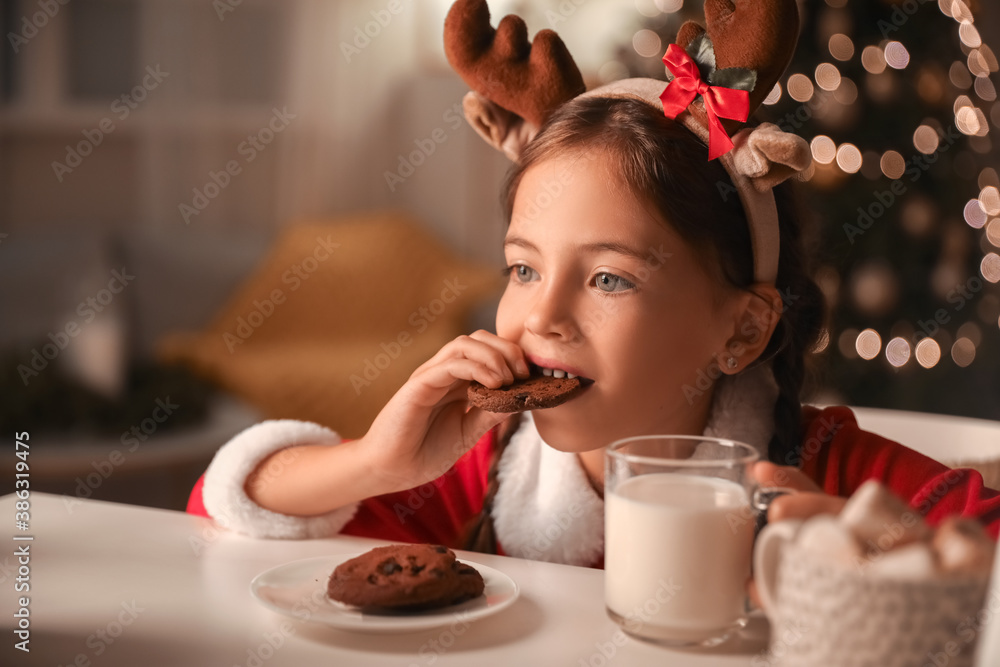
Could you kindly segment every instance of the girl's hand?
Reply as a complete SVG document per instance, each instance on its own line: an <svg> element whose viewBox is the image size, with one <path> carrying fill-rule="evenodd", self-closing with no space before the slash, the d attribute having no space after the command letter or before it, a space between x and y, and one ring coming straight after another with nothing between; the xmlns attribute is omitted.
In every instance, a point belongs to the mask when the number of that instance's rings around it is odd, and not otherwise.
<svg viewBox="0 0 1000 667"><path fill-rule="evenodd" d="M770 462L763 461L755 464L753 474L759 485L765 488L774 487L782 487L794 489L797 493L776 497L770 504L768 512L768 521L773 522L788 519L797 519L804 520L819 514L838 514L848 499L825 494L817 484L797 468L777 465Z"/></svg>
<svg viewBox="0 0 1000 667"><path fill-rule="evenodd" d="M475 407L468 408L467 391L470 381L475 380L490 388L496 388L529 375L529 367L520 347L491 333L481 330L467 336L461 336L445 345L436 355L417 369L381 411L364 437L364 450L371 458L371 467L382 489L403 490L428 482L442 475L492 427L508 418L508 414L491 413Z"/></svg>
<svg viewBox="0 0 1000 667"><path fill-rule="evenodd" d="M848 499L825 494L816 483L797 468L777 465L770 462L763 461L755 464L752 473L761 487L783 487L797 490L793 493L777 497L769 504L768 523L789 519L805 520L820 514L839 514ZM754 579L748 581L748 593L754 605L759 608L761 604Z"/></svg>

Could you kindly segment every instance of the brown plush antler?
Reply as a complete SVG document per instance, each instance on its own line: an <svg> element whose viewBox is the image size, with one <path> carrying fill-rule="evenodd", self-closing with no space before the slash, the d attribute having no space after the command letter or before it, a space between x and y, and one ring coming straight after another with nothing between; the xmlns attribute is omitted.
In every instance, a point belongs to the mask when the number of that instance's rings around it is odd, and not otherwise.
<svg viewBox="0 0 1000 667"><path fill-rule="evenodd" d="M797 0L705 0L704 9L708 36L713 43L717 69L737 67L757 71L756 84L750 95L750 115L763 102L790 62L795 50L799 28ZM692 41L707 30L695 22L689 21L681 26L675 42L686 50ZM728 130L740 123L725 121Z"/></svg>
<svg viewBox="0 0 1000 667"><path fill-rule="evenodd" d="M491 26L489 10L485 0L457 0L446 17L444 34L445 52L451 65L473 91L507 111L515 114L539 128L551 113L562 104L585 91L584 79L564 44L555 32L545 29L537 32L533 44L528 41L526 25L522 19L512 15L506 16L495 31Z"/></svg>

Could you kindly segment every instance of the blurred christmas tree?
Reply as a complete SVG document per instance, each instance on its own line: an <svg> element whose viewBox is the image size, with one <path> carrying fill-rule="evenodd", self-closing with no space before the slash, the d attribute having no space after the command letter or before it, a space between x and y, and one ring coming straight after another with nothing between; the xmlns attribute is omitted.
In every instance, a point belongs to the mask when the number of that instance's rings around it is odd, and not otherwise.
<svg viewBox="0 0 1000 667"><path fill-rule="evenodd" d="M970 0L885 0L879 1L813 0L800 4L802 31L795 59L757 116L809 140L817 172L799 191L821 226L817 277L831 305L830 327L819 354L824 366L821 400L1000 419L1000 166L993 142L1000 126L996 87L997 57L987 43L997 30L997 8ZM618 60L629 75L665 77L659 58L684 19L703 21L702 3L690 0L636 0L644 19L630 49L621 50Z"/></svg>

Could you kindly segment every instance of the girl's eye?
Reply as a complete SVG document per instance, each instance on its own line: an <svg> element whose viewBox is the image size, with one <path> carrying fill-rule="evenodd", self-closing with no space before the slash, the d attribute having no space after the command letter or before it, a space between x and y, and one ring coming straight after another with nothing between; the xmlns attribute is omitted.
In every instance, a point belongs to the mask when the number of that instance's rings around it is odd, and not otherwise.
<svg viewBox="0 0 1000 667"><path fill-rule="evenodd" d="M599 273L595 278L595 283L599 290L610 293L626 291L635 288L634 284L626 279L617 275L604 272L606 273Z"/></svg>
<svg viewBox="0 0 1000 667"><path fill-rule="evenodd" d="M519 264L507 267L506 272L509 275L513 275L518 282L526 283L536 280L538 276L537 272L533 269L526 265Z"/></svg>

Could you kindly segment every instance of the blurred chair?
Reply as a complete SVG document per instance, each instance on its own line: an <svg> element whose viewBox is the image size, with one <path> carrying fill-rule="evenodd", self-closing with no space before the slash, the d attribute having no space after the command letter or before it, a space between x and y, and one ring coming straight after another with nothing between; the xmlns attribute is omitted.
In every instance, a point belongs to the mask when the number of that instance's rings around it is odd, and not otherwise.
<svg viewBox="0 0 1000 667"><path fill-rule="evenodd" d="M418 366L431 357L447 342L467 330L471 311L498 294L501 283L497 270L460 260L414 222L401 214L385 213L359 216L338 221L301 223L288 227L276 241L270 253L208 325L198 333L167 336L161 347L162 358L181 361L246 400L270 418L294 418L318 422L352 438L363 435L380 409Z"/></svg>

